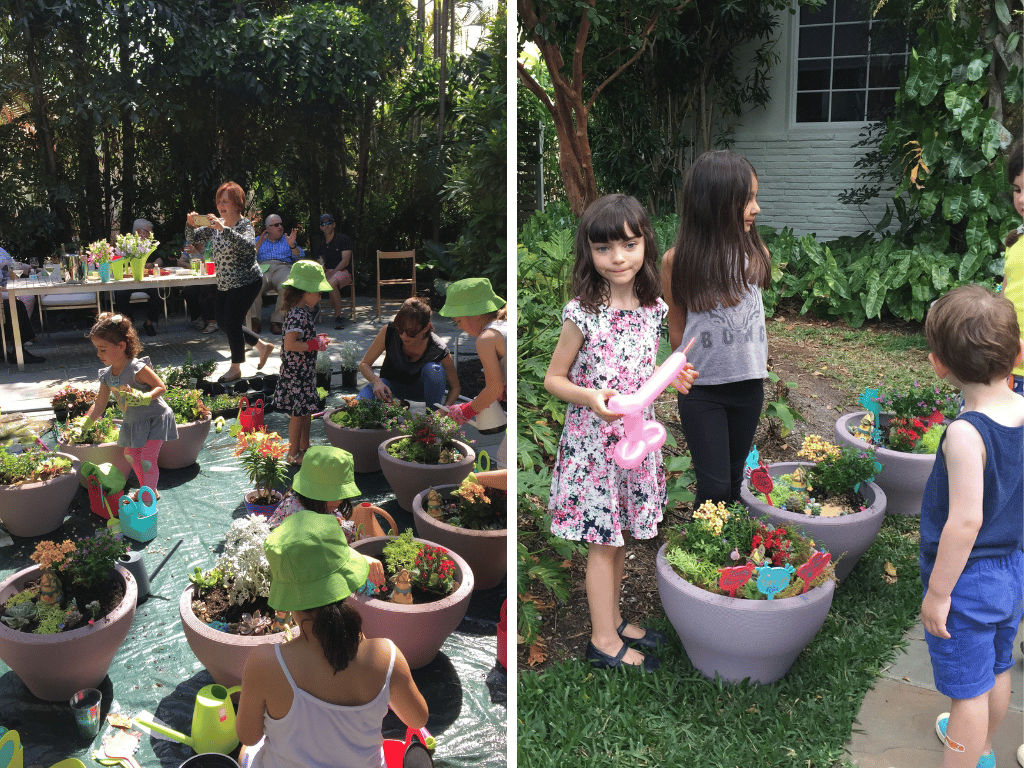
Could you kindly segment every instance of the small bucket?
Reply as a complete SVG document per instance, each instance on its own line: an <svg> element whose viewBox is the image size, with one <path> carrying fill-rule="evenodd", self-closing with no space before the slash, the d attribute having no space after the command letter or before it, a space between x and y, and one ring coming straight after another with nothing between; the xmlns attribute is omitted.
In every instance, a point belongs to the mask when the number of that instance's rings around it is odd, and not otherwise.
<svg viewBox="0 0 1024 768"><path fill-rule="evenodd" d="M218 753L204 753L194 755L181 764L179 768L239 768L239 764L229 756Z"/></svg>

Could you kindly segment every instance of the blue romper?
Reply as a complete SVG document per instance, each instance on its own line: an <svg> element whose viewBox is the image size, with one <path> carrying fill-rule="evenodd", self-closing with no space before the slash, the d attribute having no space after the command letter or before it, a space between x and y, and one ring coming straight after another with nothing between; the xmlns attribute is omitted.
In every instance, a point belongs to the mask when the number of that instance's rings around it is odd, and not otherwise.
<svg viewBox="0 0 1024 768"><path fill-rule="evenodd" d="M1024 427L1007 427L980 413L968 411L958 416L977 428L985 444L986 460L984 473L983 522L965 567L953 590L946 628L952 638L942 639L925 632L937 690L953 699L968 699L982 694L993 688L995 676L1013 667L1012 646L1024 609L1024 477L1021 470L1024 459ZM926 485L922 504L920 558L921 578L925 593L935 561L940 537L949 513L949 479L944 460L944 435L937 450L934 466Z"/></svg>

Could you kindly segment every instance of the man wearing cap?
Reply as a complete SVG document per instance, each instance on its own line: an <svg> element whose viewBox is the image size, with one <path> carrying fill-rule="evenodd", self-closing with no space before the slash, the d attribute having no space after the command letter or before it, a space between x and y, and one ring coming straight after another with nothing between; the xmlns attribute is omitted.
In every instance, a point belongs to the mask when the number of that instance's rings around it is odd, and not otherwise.
<svg viewBox="0 0 1024 768"><path fill-rule="evenodd" d="M332 286L330 297L335 318L335 330L344 329L340 289L352 284L352 276L349 270L353 256L353 243L347 235L336 233L336 223L332 214L324 213L320 218L320 228L325 240L313 251L313 258L323 266L327 280Z"/></svg>
<svg viewBox="0 0 1024 768"><path fill-rule="evenodd" d="M265 217L265 231L256 239L257 261L264 274L261 292L256 298L248 314L253 332L258 334L261 330L262 300L263 293L271 289L277 291L278 297L271 319L271 332L280 335L285 314L282 307L282 284L287 280L293 263L306 257L304 251L296 242L298 230L293 228L286 236L281 217L275 214Z"/></svg>

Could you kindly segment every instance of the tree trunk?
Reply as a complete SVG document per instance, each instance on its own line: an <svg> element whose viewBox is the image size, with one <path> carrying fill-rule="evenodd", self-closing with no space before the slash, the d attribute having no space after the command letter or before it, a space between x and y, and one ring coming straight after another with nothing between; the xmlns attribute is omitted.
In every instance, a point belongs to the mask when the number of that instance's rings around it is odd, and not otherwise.
<svg viewBox="0 0 1024 768"><path fill-rule="evenodd" d="M425 0L417 0L416 35L415 64L417 69L421 67L423 62L425 33Z"/></svg>
<svg viewBox="0 0 1024 768"><path fill-rule="evenodd" d="M358 145L357 174L354 217L356 224L355 232L361 231L364 212L365 197L369 174L369 160L373 122L374 102L372 96L365 96L363 102L363 108L360 120ZM336 218L339 213L335 213Z"/></svg>
<svg viewBox="0 0 1024 768"><path fill-rule="evenodd" d="M130 102L122 110L120 115L122 138L121 208L120 233L130 233L133 220L137 217L135 197L136 173L136 142ZM126 86L131 81L132 69L130 50L130 23L127 7L123 3L119 9L118 19L119 65L121 80Z"/></svg>

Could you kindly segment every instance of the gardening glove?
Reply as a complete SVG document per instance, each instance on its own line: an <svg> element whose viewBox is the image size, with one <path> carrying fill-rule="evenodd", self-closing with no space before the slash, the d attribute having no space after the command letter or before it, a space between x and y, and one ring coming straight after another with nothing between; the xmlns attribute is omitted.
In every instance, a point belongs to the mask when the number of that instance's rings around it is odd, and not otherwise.
<svg viewBox="0 0 1024 768"><path fill-rule="evenodd" d="M326 337L318 336L317 338L306 341L308 351L312 352L319 351L326 351L328 344Z"/></svg>
<svg viewBox="0 0 1024 768"><path fill-rule="evenodd" d="M448 414L458 425L462 425L478 415L478 412L473 409L471 403L461 403L450 406L448 410Z"/></svg>
<svg viewBox="0 0 1024 768"><path fill-rule="evenodd" d="M125 402L127 407L140 406L145 406L150 404L152 400L151 395L144 395L139 391L134 389L125 393Z"/></svg>
<svg viewBox="0 0 1024 768"><path fill-rule="evenodd" d="M95 420L93 418L86 416L82 421L80 426L69 431L68 440L69 438L69 444L73 444L79 441L86 432L95 424Z"/></svg>

